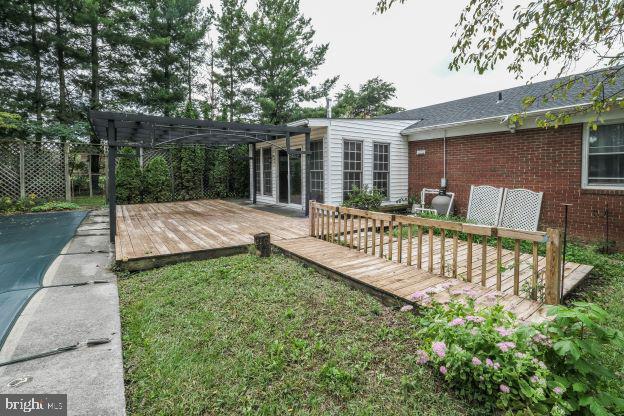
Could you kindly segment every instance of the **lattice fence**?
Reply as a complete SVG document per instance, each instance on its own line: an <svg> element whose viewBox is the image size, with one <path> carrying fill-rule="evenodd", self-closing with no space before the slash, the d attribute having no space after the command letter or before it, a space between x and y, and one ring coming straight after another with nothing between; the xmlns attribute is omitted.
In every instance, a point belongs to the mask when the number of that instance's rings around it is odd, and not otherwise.
<svg viewBox="0 0 624 416"><path fill-rule="evenodd" d="M41 199L58 200L71 199L72 174L80 174L74 168L81 159L88 160L88 154L105 153L98 148L94 151L90 145L82 143L51 141L46 140L38 141L0 141L0 197L9 197L13 199L24 198L32 194Z"/></svg>
<svg viewBox="0 0 624 416"><path fill-rule="evenodd" d="M0 142L0 196L7 196L14 199L20 197L20 148L20 144L16 142Z"/></svg>

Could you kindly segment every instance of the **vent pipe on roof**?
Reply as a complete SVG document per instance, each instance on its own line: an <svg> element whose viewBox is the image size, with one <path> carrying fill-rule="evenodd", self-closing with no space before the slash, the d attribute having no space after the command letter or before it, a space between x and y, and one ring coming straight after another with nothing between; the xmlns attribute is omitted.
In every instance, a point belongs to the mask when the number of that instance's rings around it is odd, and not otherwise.
<svg viewBox="0 0 624 416"><path fill-rule="evenodd" d="M326 97L326 117L327 119L331 119L332 117L332 100L330 97Z"/></svg>
<svg viewBox="0 0 624 416"><path fill-rule="evenodd" d="M498 94L498 98L497 103L499 103L503 101L503 97L502 92L499 91Z"/></svg>

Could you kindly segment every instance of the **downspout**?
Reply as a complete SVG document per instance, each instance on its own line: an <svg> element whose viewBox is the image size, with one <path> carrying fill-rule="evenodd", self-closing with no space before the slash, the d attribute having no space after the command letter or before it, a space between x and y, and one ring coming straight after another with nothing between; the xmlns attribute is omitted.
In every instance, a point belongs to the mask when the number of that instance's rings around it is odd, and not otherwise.
<svg viewBox="0 0 624 416"><path fill-rule="evenodd" d="M446 153L447 153L446 149L447 131L445 128L443 131L443 176L440 184L442 189L445 189L447 186L446 171L447 173L447 162Z"/></svg>

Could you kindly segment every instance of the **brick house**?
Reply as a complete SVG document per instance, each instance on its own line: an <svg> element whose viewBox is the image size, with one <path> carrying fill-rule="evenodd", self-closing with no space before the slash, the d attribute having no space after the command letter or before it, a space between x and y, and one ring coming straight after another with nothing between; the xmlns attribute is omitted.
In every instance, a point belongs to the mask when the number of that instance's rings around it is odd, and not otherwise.
<svg viewBox="0 0 624 416"><path fill-rule="evenodd" d="M615 241L620 250L624 249L624 111L616 110L606 113L596 131L591 131L588 123L595 115L585 115L573 117L572 123L556 128L535 128L535 119L549 110L582 105L574 91L569 92L567 100L552 102L530 110L523 125L510 127L507 121L507 115L519 112L521 99L526 96L540 96L551 89L558 80L551 80L406 111L383 117L389 119L409 119L418 121L401 132L408 140L408 184L410 194L416 194L424 187L439 187L440 178L447 177L449 191L456 192L456 214L466 215L471 184L513 188L523 188L544 193L539 228L548 226L563 227L564 203L571 204L569 215L569 231L571 236L587 241L604 241L608 222L610 240ZM621 89L621 85L613 85L613 89Z"/></svg>
<svg viewBox="0 0 624 416"><path fill-rule="evenodd" d="M260 202L304 208L302 195L306 194L308 185L310 198L332 204L340 204L353 186L379 188L386 196L388 204L404 199L409 195L418 195L422 188L437 188L442 178L447 178L448 190L456 194L456 214L466 216L470 185L487 185L510 188L522 188L543 192L540 227L563 227L563 203L571 204L569 215L569 234L585 241L604 241L608 217L610 241L615 241L620 250L624 249L624 110L618 109L605 114L597 130L591 132L587 122L596 116L589 114L575 116L570 124L555 128L535 128L535 120L550 110L573 108L584 103L578 96L578 91L571 90L565 99L538 104L527 112L523 124L510 126L508 116L521 112L521 100L527 96L539 97L551 90L560 80L550 80L369 119L347 119L313 118L293 121L292 126L308 126L311 130L311 150L309 154L289 154L285 149L290 146L295 149L303 149L303 136L294 136L288 146L283 140L260 143L249 153L255 160L255 173L250 170L250 191ZM611 85L607 94L624 89L623 85ZM310 182L305 182L308 166Z"/></svg>

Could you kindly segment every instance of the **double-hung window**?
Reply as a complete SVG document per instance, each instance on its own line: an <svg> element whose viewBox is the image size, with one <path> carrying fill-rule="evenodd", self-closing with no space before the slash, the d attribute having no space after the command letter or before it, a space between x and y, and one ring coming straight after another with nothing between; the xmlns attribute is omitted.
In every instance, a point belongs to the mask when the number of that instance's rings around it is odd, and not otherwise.
<svg viewBox="0 0 624 416"><path fill-rule="evenodd" d="M268 196L272 196L272 150L273 149L269 148L262 149L263 169L263 195Z"/></svg>
<svg viewBox="0 0 624 416"><path fill-rule="evenodd" d="M310 189L311 193L311 198L319 202L323 202L323 198L324 194L323 190L324 186L323 159L323 141L314 141L310 143L310 179L311 185Z"/></svg>
<svg viewBox="0 0 624 416"><path fill-rule="evenodd" d="M362 141L344 140L343 149L343 199L347 199L349 192L355 187L362 188Z"/></svg>
<svg viewBox="0 0 624 416"><path fill-rule="evenodd" d="M385 143L373 143L373 188L379 190L387 199L389 196L389 144Z"/></svg>
<svg viewBox="0 0 624 416"><path fill-rule="evenodd" d="M614 189L624 189L624 123L619 123L615 124L607 124L599 125L595 131L591 126L586 126L584 138L583 183L584 187L591 188Z"/></svg>

